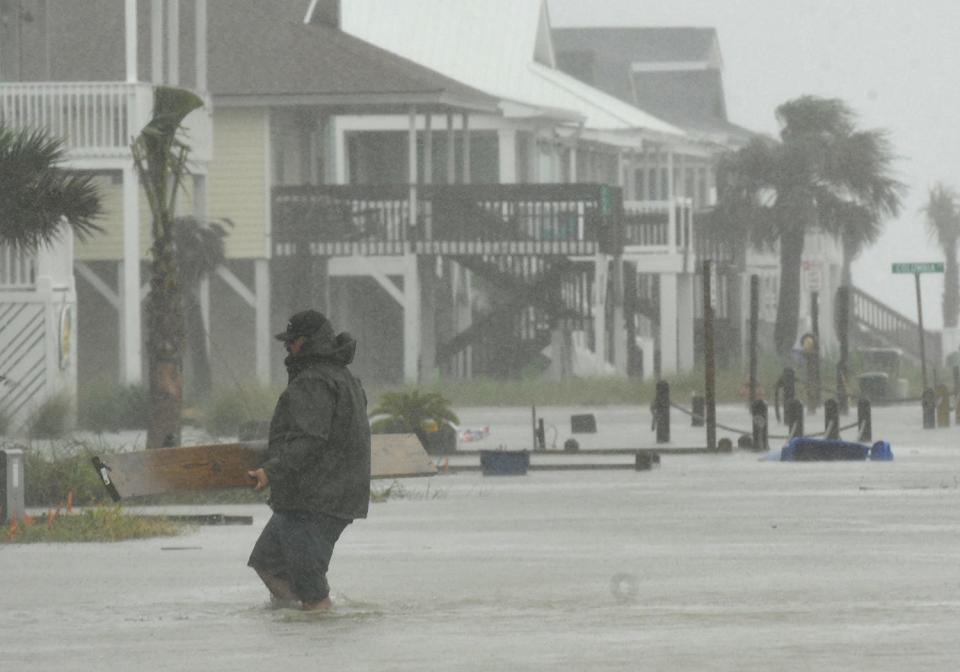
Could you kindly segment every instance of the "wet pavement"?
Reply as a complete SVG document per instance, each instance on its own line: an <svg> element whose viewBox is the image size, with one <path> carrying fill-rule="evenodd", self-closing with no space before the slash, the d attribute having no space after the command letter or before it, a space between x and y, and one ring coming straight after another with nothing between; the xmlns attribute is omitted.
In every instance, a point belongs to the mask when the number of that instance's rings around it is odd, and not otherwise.
<svg viewBox="0 0 960 672"><path fill-rule="evenodd" d="M656 471L533 472L525 476L491 477L465 472L402 482L400 496L371 506L370 518L348 527L337 547L330 573L335 609L321 616L268 608L265 591L244 561L269 512L262 506L167 507L168 512L254 515L254 526L198 527L178 537L109 544L0 546L0 670L141 670L354 669L387 670L720 670L956 670L960 650L960 427L923 431L915 408L875 409L875 436L893 443L893 463L778 463L741 450L729 455L665 455ZM648 410L597 408L598 435L577 437L585 447L652 447ZM491 426L490 436L472 447L530 447L530 409L461 409L463 427ZM674 446L703 445L703 431L674 415ZM559 446L569 435L569 414L585 409L540 409L548 426L556 424ZM750 426L742 409L723 408L720 421Z"/></svg>

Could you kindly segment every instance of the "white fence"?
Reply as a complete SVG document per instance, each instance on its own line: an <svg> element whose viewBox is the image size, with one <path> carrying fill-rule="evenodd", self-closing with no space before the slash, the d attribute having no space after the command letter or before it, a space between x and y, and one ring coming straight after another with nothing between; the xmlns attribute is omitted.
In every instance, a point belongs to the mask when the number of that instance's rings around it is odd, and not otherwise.
<svg viewBox="0 0 960 672"><path fill-rule="evenodd" d="M37 260L35 255L25 253L21 251L17 251L10 247L0 245L0 290L26 290L34 288L36 282L37 268Z"/></svg>

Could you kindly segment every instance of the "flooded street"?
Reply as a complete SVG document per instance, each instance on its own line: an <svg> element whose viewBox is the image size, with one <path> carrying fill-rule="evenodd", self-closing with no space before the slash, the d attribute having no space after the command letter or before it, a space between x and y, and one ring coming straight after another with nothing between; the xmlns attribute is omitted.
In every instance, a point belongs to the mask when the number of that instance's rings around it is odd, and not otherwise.
<svg viewBox="0 0 960 672"><path fill-rule="evenodd" d="M7 579L0 601L0 647L3 670L235 670L269 668L409 670L547 670L562 665L571 670L950 670L960 656L960 429L921 430L918 409L875 409L875 437L891 440L896 459L891 463L781 463L759 460L756 454L665 456L656 471L533 472L519 477L484 477L475 471L402 482L402 496L371 506L370 518L348 527L337 547L329 576L336 606L331 614L317 616L267 607L265 590L244 562L269 512L262 506L169 507L166 511L254 515L254 526L199 527L178 537L115 544L0 546L0 571ZM629 444L629 434L650 445L649 416L626 408L597 412L600 433L590 441ZM522 441L529 431L527 411L500 411L488 440ZM675 445L702 443L702 433L675 417ZM463 424L494 424L483 409L464 409ZM543 409L547 421L560 425L566 409ZM724 408L720 420L743 412ZM569 425L558 428L561 445Z"/></svg>

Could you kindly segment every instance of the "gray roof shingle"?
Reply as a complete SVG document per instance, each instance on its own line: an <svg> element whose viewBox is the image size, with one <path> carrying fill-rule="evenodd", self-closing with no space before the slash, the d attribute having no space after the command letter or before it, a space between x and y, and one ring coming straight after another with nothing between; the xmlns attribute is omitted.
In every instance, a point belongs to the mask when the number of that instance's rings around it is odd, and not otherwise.
<svg viewBox="0 0 960 672"><path fill-rule="evenodd" d="M323 24L303 24L309 0L208 0L208 82L213 98L222 102L240 98L251 104L273 104L284 100L332 104L396 106L415 102L495 111L498 101L487 94ZM51 5L50 38L50 79L54 81L111 81L124 79L123 0L52 0ZM181 3L181 85L193 86L193 4ZM141 2L139 14L139 69L141 81L149 81L150 65L149 3Z"/></svg>

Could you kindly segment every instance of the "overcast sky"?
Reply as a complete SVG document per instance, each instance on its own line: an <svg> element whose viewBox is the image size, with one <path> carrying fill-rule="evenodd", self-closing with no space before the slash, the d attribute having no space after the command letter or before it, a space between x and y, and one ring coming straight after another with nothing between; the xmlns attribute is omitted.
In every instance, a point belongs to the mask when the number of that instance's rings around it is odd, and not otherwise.
<svg viewBox="0 0 960 672"><path fill-rule="evenodd" d="M921 212L929 187L939 180L960 190L960 70L960 2L953 0L548 0L554 26L689 26L717 28L725 66L724 77L729 119L752 129L775 133L778 129L772 112L778 104L804 94L843 98L860 114L862 126L887 128L900 159L896 171L910 189L902 217L888 223L883 239L854 265L855 283L915 319L916 313L912 276L892 276L889 265L894 261L942 260L942 254L929 240ZM924 276L924 318L927 326L940 327L942 279Z"/></svg>

